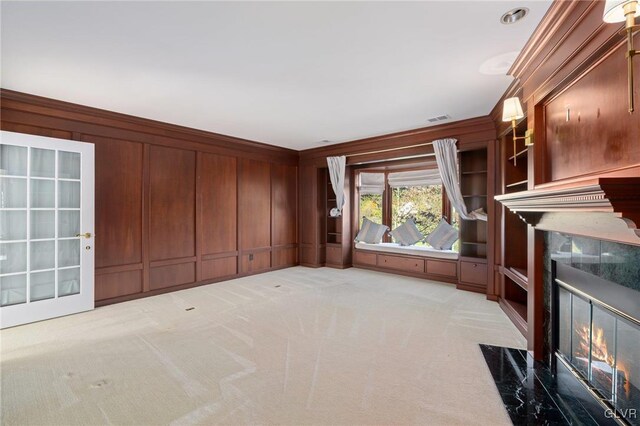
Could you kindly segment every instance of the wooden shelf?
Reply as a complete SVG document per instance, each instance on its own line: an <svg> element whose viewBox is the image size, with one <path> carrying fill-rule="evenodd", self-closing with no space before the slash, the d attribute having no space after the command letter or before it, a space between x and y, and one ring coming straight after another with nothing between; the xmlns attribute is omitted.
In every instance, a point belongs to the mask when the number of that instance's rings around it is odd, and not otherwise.
<svg viewBox="0 0 640 426"><path fill-rule="evenodd" d="M487 195L485 194L470 194L468 195L463 195L464 198L476 198L487 197Z"/></svg>
<svg viewBox="0 0 640 426"><path fill-rule="evenodd" d="M342 235L342 233L334 232L329 232L326 234L331 235Z"/></svg>
<svg viewBox="0 0 640 426"><path fill-rule="evenodd" d="M514 324L519 330L522 334L526 336L528 327L527 320L527 305L520 303L507 299L501 298L500 301L500 305L508 316L511 318Z"/></svg>
<svg viewBox="0 0 640 426"><path fill-rule="evenodd" d="M476 171L462 171L461 174L463 175L480 174L486 174L487 172L487 170L480 170Z"/></svg>
<svg viewBox="0 0 640 426"><path fill-rule="evenodd" d="M509 184L506 185L506 188L512 188L517 187L522 185L526 185L528 183L528 179L526 179L521 181L520 181Z"/></svg>
<svg viewBox="0 0 640 426"><path fill-rule="evenodd" d="M519 158L526 156L527 156L528 152L528 148L526 146L524 149L516 153L515 156L516 159ZM515 160L514 159L514 155L511 155L508 160L511 161Z"/></svg>
<svg viewBox="0 0 640 426"><path fill-rule="evenodd" d="M510 278L510 279L524 290L528 292L528 278L525 270L518 268L511 267L507 268L503 267L501 269L503 274Z"/></svg>
<svg viewBox="0 0 640 426"><path fill-rule="evenodd" d="M473 245L485 245L488 243L486 242L477 242L467 241L463 241L462 244Z"/></svg>

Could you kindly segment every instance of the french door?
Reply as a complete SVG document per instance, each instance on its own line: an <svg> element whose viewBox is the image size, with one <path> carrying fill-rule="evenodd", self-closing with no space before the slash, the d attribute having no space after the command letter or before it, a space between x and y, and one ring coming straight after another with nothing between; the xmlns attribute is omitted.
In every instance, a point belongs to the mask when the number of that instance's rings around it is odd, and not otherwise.
<svg viewBox="0 0 640 426"><path fill-rule="evenodd" d="M0 136L0 327L4 328L93 309L94 303L94 150L93 144L1 131Z"/></svg>

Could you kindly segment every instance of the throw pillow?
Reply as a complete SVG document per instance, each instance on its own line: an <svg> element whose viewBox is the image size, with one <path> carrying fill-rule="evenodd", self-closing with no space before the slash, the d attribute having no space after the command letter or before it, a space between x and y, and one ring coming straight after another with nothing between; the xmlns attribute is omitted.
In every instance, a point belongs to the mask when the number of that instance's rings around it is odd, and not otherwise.
<svg viewBox="0 0 640 426"><path fill-rule="evenodd" d="M403 246L407 246L412 245L422 240L424 236L417 227L413 218L410 218L404 223L391 231L390 233L396 242Z"/></svg>
<svg viewBox="0 0 640 426"><path fill-rule="evenodd" d="M442 218L435 230L427 236L426 241L428 243L433 247L440 250L450 250L453 245L457 240L459 236L458 234L458 230L453 227L447 222Z"/></svg>
<svg viewBox="0 0 640 426"><path fill-rule="evenodd" d="M375 223L365 217L363 221L362 225L356 237L356 241L368 243L372 244L376 244L380 243L386 231L390 230L387 226Z"/></svg>

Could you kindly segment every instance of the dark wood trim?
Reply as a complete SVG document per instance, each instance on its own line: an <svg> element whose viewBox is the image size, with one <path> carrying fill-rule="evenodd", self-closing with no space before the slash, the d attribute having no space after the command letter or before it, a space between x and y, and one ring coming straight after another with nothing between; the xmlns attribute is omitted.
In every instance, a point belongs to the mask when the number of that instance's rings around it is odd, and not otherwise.
<svg viewBox="0 0 640 426"><path fill-rule="evenodd" d="M149 195L150 185L150 146L147 144L143 144L143 181L142 198L143 202L141 211L142 217L142 244L143 274L143 280L142 291L146 292L150 291L150 241L149 237L150 233L150 218L149 214L150 208L150 199Z"/></svg>
<svg viewBox="0 0 640 426"><path fill-rule="evenodd" d="M231 251L229 252L218 253L212 254L203 254L201 258L202 261L217 259L232 257L238 256L240 252L236 251Z"/></svg>
<svg viewBox="0 0 640 426"><path fill-rule="evenodd" d="M157 261L150 261L150 268L165 266L181 264L188 263L194 263L198 260L197 256L189 256L191 257L186 257L170 259L166 259Z"/></svg>
<svg viewBox="0 0 640 426"><path fill-rule="evenodd" d="M75 127L92 124L89 128L100 129L96 134L103 134L106 128L116 129L121 133L126 132L130 137L124 137L128 140L159 144L167 143L174 147L177 140L182 148L212 152L224 153L234 156L245 156L290 164L297 164L298 156L297 151L253 141L152 120L34 95L0 88L0 103L4 114L16 112L40 116L39 123L48 118L72 122ZM53 129L60 129L60 126L52 126Z"/></svg>
<svg viewBox="0 0 640 426"><path fill-rule="evenodd" d="M143 263L133 263L135 264L121 265L104 267L95 269L95 275L99 275L106 274L122 272L138 270L143 270Z"/></svg>
<svg viewBox="0 0 640 426"><path fill-rule="evenodd" d="M319 166L326 162L326 157L340 155L352 156L357 155L357 157L346 159L348 164L370 163L376 161L388 161L411 156L415 157L420 156L433 155L433 148L429 146L414 146L430 142L438 138L451 137L458 139L461 147L476 142L483 142L496 139L495 128L492 118L485 116L435 126L400 132L306 150L300 152L300 159L301 165L312 164ZM362 155L370 152L374 154Z"/></svg>

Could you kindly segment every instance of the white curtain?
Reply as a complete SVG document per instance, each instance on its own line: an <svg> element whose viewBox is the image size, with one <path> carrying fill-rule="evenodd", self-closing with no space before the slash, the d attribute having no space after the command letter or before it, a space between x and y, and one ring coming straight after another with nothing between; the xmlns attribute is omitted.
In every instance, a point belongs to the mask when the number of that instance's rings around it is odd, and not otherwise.
<svg viewBox="0 0 640 426"><path fill-rule="evenodd" d="M462 196L458 176L458 161L456 144L457 140L451 138L447 139L434 140L433 145L439 172L448 197L452 205L459 214L461 218L468 220L476 220L475 215L469 214Z"/></svg>
<svg viewBox="0 0 640 426"><path fill-rule="evenodd" d="M384 177L384 173L363 172L359 174L358 186L360 195L369 194L383 194L385 187Z"/></svg>
<svg viewBox="0 0 640 426"><path fill-rule="evenodd" d="M393 188L413 186L420 186L441 185L442 182L438 168L428 169L401 172L389 173L388 178L389 185Z"/></svg>
<svg viewBox="0 0 640 426"><path fill-rule="evenodd" d="M336 195L336 206L338 211L338 215L341 215L342 209L344 205L344 184L345 180L346 156L340 156L338 157L327 157L327 160L330 178L333 190Z"/></svg>

